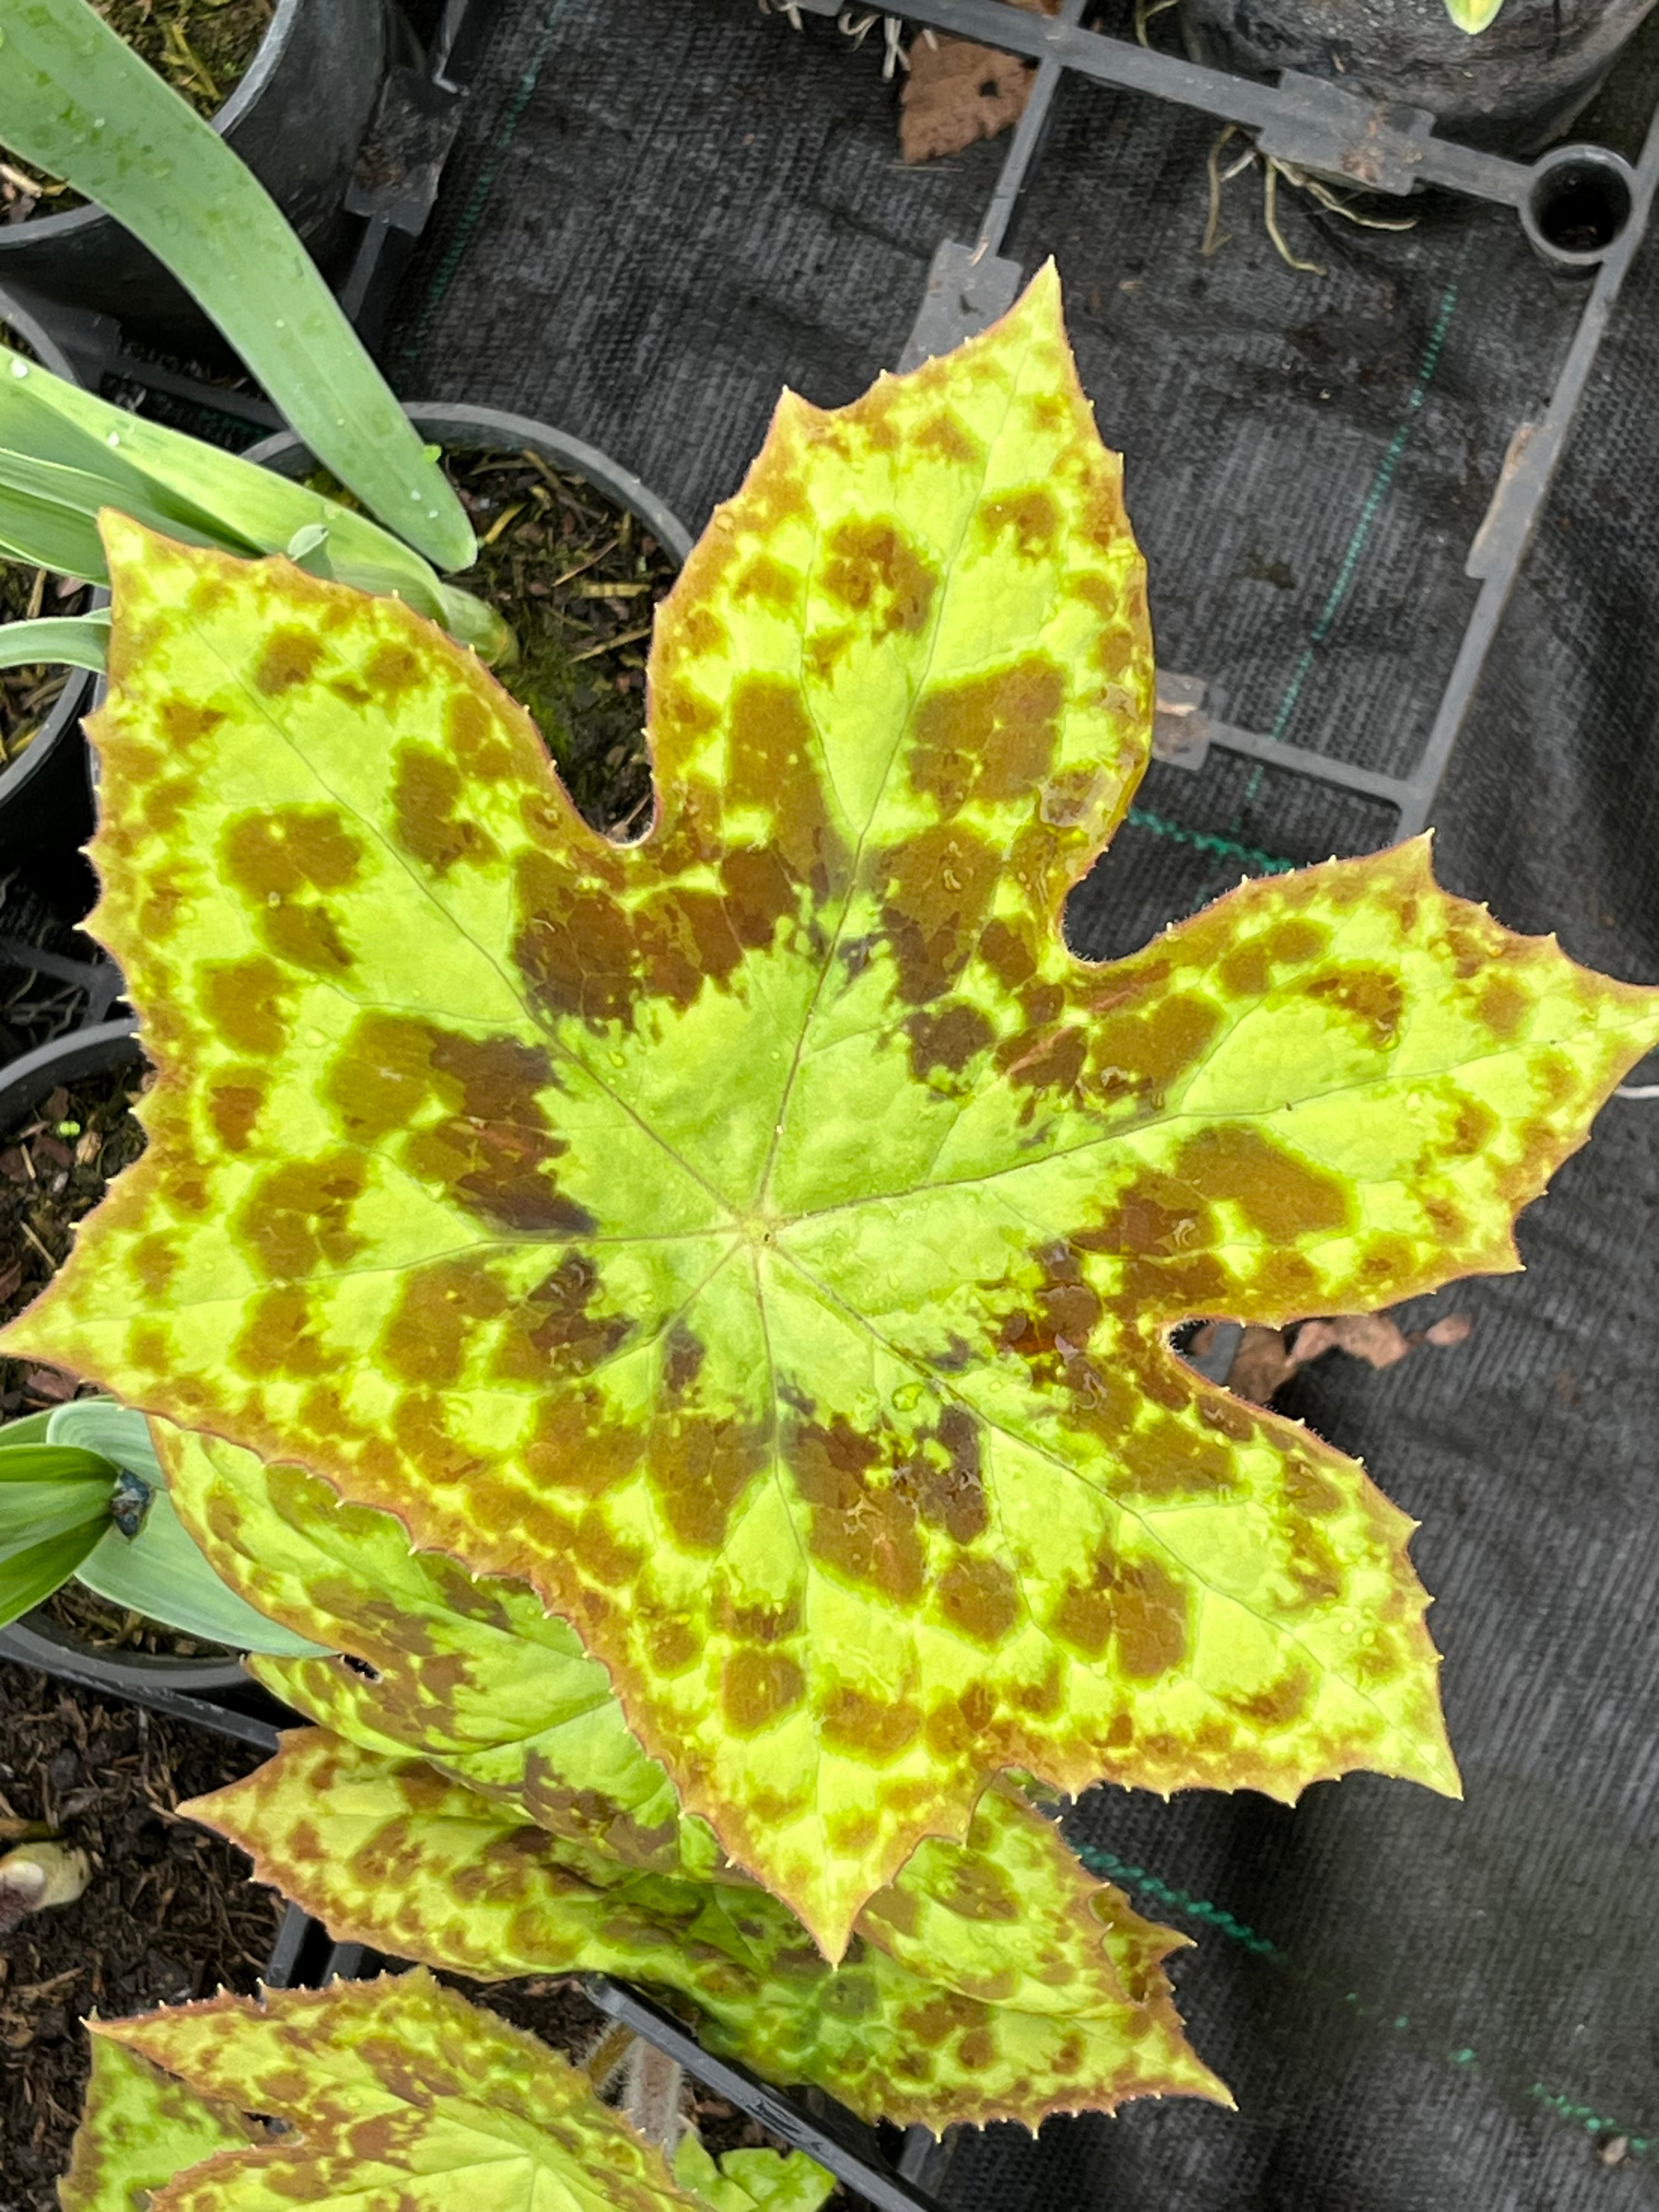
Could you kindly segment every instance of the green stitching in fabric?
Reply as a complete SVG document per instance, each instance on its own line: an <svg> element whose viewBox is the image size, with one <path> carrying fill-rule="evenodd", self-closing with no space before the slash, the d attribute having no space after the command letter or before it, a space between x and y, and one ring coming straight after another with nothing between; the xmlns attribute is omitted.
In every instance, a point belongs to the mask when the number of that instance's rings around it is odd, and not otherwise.
<svg viewBox="0 0 1659 2212"><path fill-rule="evenodd" d="M1131 826L1219 858L1235 860L1258 874L1275 874L1293 871L1300 863L1271 855L1225 836L1191 830L1143 808L1132 805L1127 817Z"/></svg>

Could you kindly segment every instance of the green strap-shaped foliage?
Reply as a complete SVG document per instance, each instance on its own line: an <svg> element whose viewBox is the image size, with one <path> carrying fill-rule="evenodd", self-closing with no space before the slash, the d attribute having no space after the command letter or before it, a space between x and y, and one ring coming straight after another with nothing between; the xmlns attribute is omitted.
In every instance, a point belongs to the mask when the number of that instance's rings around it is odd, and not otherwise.
<svg viewBox="0 0 1659 2212"><path fill-rule="evenodd" d="M99 584L109 580L96 519L107 507L180 540L241 555L306 550L307 568L371 592L395 594L494 662L510 655L514 641L501 617L471 594L446 582L410 547L362 514L243 458L119 409L0 346L0 554Z"/></svg>
<svg viewBox="0 0 1659 2212"><path fill-rule="evenodd" d="M623 848L587 830L557 786L531 723L470 659L393 601L360 599L279 562L251 568L107 521L115 607L95 926L128 972L162 1077L143 1109L150 1142L6 1346L93 1374L131 1401L317 1474L480 1574L522 1578L610 1669L633 1731L735 1860L794 1905L830 1955L925 1833L963 1834L988 1774L1016 1766L1058 1786L1251 1787L1281 1798L1358 1765L1455 1790L1406 1522L1341 1454L1197 1377L1168 1348L1178 1320L1362 1310L1516 1262L1510 1226L1659 1028L1659 997L1597 977L1434 885L1425 842L1250 884L1109 967L1075 959L1060 933L1061 903L1120 821L1146 759L1152 684L1142 571L1045 275L994 330L833 415L787 398L742 493L718 514L659 619L651 673L656 819Z"/></svg>
<svg viewBox="0 0 1659 2212"><path fill-rule="evenodd" d="M134 2020L91 2022L94 2035L161 2073L100 2063L64 2198L65 2212L140 2212L133 2189L149 2190L149 2212L290 2212L297 2203L323 2212L359 2212L370 2204L421 2212L699 2212L699 2199L675 2184L660 2154L598 2100L586 2077L538 2041L467 2002L421 1972L313 1990L267 1991L258 2002L228 1996Z"/></svg>
<svg viewBox="0 0 1659 2212"><path fill-rule="evenodd" d="M39 663L73 666L102 672L106 665L109 626L107 613L94 613L83 617L49 617L16 622L0 626L0 667L27 666Z"/></svg>
<svg viewBox="0 0 1659 2212"><path fill-rule="evenodd" d="M167 265L222 331L300 437L390 528L443 568L463 569L474 558L474 536L460 504L274 201L225 142L82 0L0 0L0 142L106 209Z"/></svg>
<svg viewBox="0 0 1659 2212"><path fill-rule="evenodd" d="M1111 2108L1133 2097L1186 2094L1229 2102L1224 2087L1186 2045L1160 1961L1185 1940L1137 1917L1119 1893L1087 1878L1048 1823L1000 1785L985 1794L964 1844L931 1840L868 1911L842 1966L829 1966L795 1917L758 1888L688 1881L580 1858L511 1807L492 1804L417 1759L392 1759L313 1729L289 1734L276 1760L187 1808L249 1851L258 1875L302 1903L342 1938L484 1978L581 1970L613 1972L693 1998L706 2047L739 2057L773 2080L819 2085L864 2115L930 2126L1017 2118L1033 2126L1050 2111Z"/></svg>

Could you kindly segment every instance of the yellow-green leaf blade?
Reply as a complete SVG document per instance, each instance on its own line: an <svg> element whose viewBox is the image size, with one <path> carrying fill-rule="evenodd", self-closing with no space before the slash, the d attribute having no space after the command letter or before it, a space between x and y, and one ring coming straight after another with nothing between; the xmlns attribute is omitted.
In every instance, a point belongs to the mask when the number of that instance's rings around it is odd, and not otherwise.
<svg viewBox="0 0 1659 2212"><path fill-rule="evenodd" d="M224 2152L156 2193L157 2212L283 2212L295 2203L338 2209L383 2202L441 2212L463 2200L479 2212L520 2212L527 2203L575 2212L694 2212L695 2202L673 2183L660 2154L598 2101L586 2077L536 2040L474 2007L421 1972L313 1990L268 1991L258 2001L227 1996L130 2021L99 2023L97 2032L177 2076L192 2091L286 2123L284 2133L246 2149Z"/></svg>
<svg viewBox="0 0 1659 2212"><path fill-rule="evenodd" d="M197 1802L192 1810L252 1854L258 1870L326 1920L336 1934L471 1974L605 1970L683 1992L700 2007L708 2046L738 2056L776 2081L817 2082L860 2112L931 2126L1114 2106L1128 2097L1180 2093L1225 2100L1225 2092L1186 2046L1158 1960L1181 1940L1137 1919L1118 1894L1086 1880L1045 1823L1010 1803L972 1827L966 1844L933 1846L914 1900L902 1875L841 1968L828 1966L797 1921L762 1891L566 1865L557 1840L415 1761L382 1759L315 1730L289 1735L278 1759L245 1782ZM1054 1941L1053 1986L1012 1964ZM1006 1832L1024 1822L1036 1840L1023 1855L1011 1850ZM1010 1875L1017 1868L1028 1886L1015 1899ZM1012 1900L1024 1927L1006 1918Z"/></svg>
<svg viewBox="0 0 1659 2212"><path fill-rule="evenodd" d="M1455 1788L1404 1521L1339 1454L1200 1383L1169 1353L1164 1327L1188 1313L1364 1308L1454 1270L1509 1265L1508 1218L1582 1133L1598 1097L1659 1029L1652 996L1593 979L1441 896L1411 849L1247 891L1115 968L1073 960L1058 931L1060 898L1119 819L1146 752L1151 664L1139 563L1043 276L1000 326L834 416L787 402L747 485L715 521L664 613L652 675L658 818L637 847L608 847L559 798L528 726L475 669L414 618L270 564L252 569L114 529L116 689L105 723L104 931L126 965L166 1070L145 1111L151 1145L10 1343L98 1374L134 1401L313 1474L485 1577L522 1577L611 1674L632 1731L733 1859L793 1903L830 1954L925 1834L963 1834L988 1775L1012 1765L1054 1782L1257 1787L1281 1797L1359 1765Z"/></svg>
<svg viewBox="0 0 1659 2212"><path fill-rule="evenodd" d="M58 2185L62 2212L145 2212L153 2194L179 2174L224 2149L245 2146L257 2136L229 2102L197 2093L121 2045L94 2033L92 2045L92 2069L82 2118L75 2138L70 2169Z"/></svg>

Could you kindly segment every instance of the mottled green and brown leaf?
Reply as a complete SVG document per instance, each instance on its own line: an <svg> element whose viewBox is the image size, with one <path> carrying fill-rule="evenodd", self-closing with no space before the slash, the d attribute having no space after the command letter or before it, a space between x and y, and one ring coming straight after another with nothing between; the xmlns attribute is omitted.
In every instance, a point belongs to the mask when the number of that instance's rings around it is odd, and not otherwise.
<svg viewBox="0 0 1659 2212"><path fill-rule="evenodd" d="M323 2212L360 2212L371 2204L416 2212L699 2212L699 2200L674 2183L660 2154L598 2100L586 2077L537 2040L480 2010L419 1969L407 1975L313 1990L268 1990L258 2001L228 1996L125 2021L93 2023L94 2032L177 2079L184 2094L282 2124L246 2130L254 2141L207 2156L198 2148L149 2199L155 2212L289 2212L297 2203ZM84 2212L118 2212L114 2202L100 2199Z"/></svg>
<svg viewBox="0 0 1659 2212"><path fill-rule="evenodd" d="M1004 1784L982 1797L964 1843L926 1842L893 1885L869 1902L842 1965L831 1967L789 1911L758 1887L678 1880L570 1851L514 1805L491 1803L418 1759L386 1758L316 1729L288 1735L277 1758L252 1776L188 1808L251 1853L258 1874L305 1905L342 1938L481 1978L604 1970L692 1998L705 2047L741 2058L773 2080L821 2086L864 2115L930 2126L1016 2118L1034 2127L1047 2112L1110 2108L1132 2097L1184 2094L1228 2102L1225 2090L1186 2045L1161 1961L1185 1939L1139 1918L1119 1893L1087 1877L1052 1826Z"/></svg>
<svg viewBox="0 0 1659 2212"><path fill-rule="evenodd" d="M150 1149L88 1225L72 1263L8 1341L100 1378L131 1401L310 1471L483 1575L521 1577L611 1671L635 1732L735 1860L794 1905L830 1953L924 1834L963 1834L988 1774L1018 1765L1058 1784L1248 1785L1281 1797L1358 1765L1454 1788L1405 1521L1340 1454L1196 1378L1167 1348L1173 1321L1358 1311L1514 1259L1510 1226L1659 1025L1653 995L1601 980L1435 888L1423 844L1251 885L1111 967L1075 960L1060 936L1060 902L1119 822L1146 759L1152 677L1140 562L1066 349L1051 272L987 336L830 415L787 398L743 491L717 515L660 620L651 673L655 822L626 848L588 831L559 790L528 722L471 659L394 602L365 600L276 562L248 567L108 524L115 606L97 927L125 965L161 1073L144 1110Z"/></svg>
<svg viewBox="0 0 1659 2212"><path fill-rule="evenodd" d="M155 2193L179 2174L224 2150L240 2148L260 2139L260 2130L242 2118L233 2102L202 2095L126 2047L94 2032L90 2075L82 2120L74 2140L70 2169L58 2185L62 2212L148 2212Z"/></svg>

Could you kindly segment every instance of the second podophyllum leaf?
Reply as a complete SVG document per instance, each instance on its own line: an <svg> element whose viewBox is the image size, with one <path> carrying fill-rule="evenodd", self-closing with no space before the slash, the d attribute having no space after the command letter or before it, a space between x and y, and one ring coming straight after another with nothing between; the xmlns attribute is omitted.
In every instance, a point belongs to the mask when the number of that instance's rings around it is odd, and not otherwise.
<svg viewBox="0 0 1659 2212"><path fill-rule="evenodd" d="M787 398L743 492L718 515L659 619L651 680L656 821L626 849L588 831L556 787L532 727L471 662L401 607L108 526L115 607L96 926L124 963L162 1073L143 1109L150 1141L9 1345L98 1376L127 1399L312 1470L480 1572L524 1577L610 1668L634 1729L736 1859L795 1904L830 1953L923 1832L962 1832L987 1774L1018 1765L1056 1784L1250 1786L1282 1797L1359 1765L1454 1788L1405 1522L1340 1454L1199 1379L1168 1350L1168 1326L1195 1313L1261 1320L1362 1310L1515 1261L1510 1221L1582 1137L1593 1106L1659 1031L1653 996L1602 981L1436 889L1423 845L1253 884L1109 968L1075 960L1059 932L1061 901L1120 820L1146 756L1152 678L1140 562L1065 343L1051 273L990 333L832 415Z"/></svg>
<svg viewBox="0 0 1659 2212"><path fill-rule="evenodd" d="M405 1976L310 1990L266 1991L259 2001L226 1996L132 2020L92 2023L93 2030L175 2076L197 2096L284 2124L283 2132L195 2162L150 2199L155 2212L291 2212L295 2203L325 2210L393 2203L410 2212L518 2212L529 2205L566 2212L699 2212L699 2202L674 2184L660 2154L598 2101L588 2079L540 2043L476 2008L419 1969ZM116 2212L96 2199L70 2212Z"/></svg>
<svg viewBox="0 0 1659 2212"><path fill-rule="evenodd" d="M676 2179L718 2212L816 2212L835 2189L835 2179L800 2152L782 2155L768 2149L737 2149L714 2160L695 2135L687 2133L676 2150L673 2165Z"/></svg>
<svg viewBox="0 0 1659 2212"><path fill-rule="evenodd" d="M350 1659L255 1662L259 1679L354 1744L386 1759L343 1759L325 1736L294 1746L259 1783L194 1808L252 1850L272 1879L337 1928L376 1926L376 1941L401 1953L486 1973L556 1966L612 1967L702 1994L709 1984L707 1958L688 1984L674 1955L682 1932L726 1939L714 1988L729 2000L732 1936L745 1929L738 1954L743 2056L775 2078L787 2051L822 2085L894 2110L879 2071L848 2070L846 2040L826 2049L799 2028L821 2011L860 2021L867 2008L868 1975L829 1975L791 1916L730 1868L700 1820L677 1818L672 1784L632 1738L602 1670L520 1585L471 1580L441 1555L414 1553L392 1516L338 1504L324 1484L296 1469L266 1467L235 1446L155 1424L179 1507L218 1569L290 1627L325 1641L356 1638ZM1136 1917L1119 1894L1085 1875L1052 1827L1010 1793L984 1798L966 1844L927 1841L860 1918L858 1952L884 1951L882 2035L896 2014L965 1997L981 2008L957 2028L995 2025L985 2078L967 2103L947 2075L918 2108L914 2079L902 2114L936 2124L1007 2111L1031 2122L1054 2102L1103 2102L1211 2079L1190 2069L1158 1965L1176 1938ZM538 1948L480 1897L503 1901L498 1875L476 1868L517 1834L514 1864L530 1856L539 1887ZM665 1887L624 1892L641 1912L646 1947L617 1950L616 1919L591 1909L638 1871L682 1877ZM407 1751L423 1753L436 1772L507 1809L505 1820L463 1793L437 1799ZM1086 2018L1086 2073L1044 2070ZM492 1966L497 1940L519 1947ZM722 1901L708 1883L742 1888ZM527 1817L547 1839L519 1834Z"/></svg>
<svg viewBox="0 0 1659 2212"><path fill-rule="evenodd" d="M842 1966L829 1966L794 1916L758 1887L684 1881L586 1857L573 1869L562 1840L414 1759L391 1759L311 1729L287 1735L278 1757L251 1777L187 1808L250 1853L257 1872L326 1922L337 1936L484 1978L583 1970L611 1972L692 1998L707 2047L740 2057L774 2081L819 2085L866 2116L930 2126L1014 2118L1033 2126L1049 2112L1112 2108L1127 2098L1186 2094L1228 2102L1225 2090L1186 2045L1160 1961L1185 1940L1138 1917L1118 1893L1090 1880L1047 1822L1000 1784L986 1792L964 1843L926 1842L892 1887L871 1902Z"/></svg>
<svg viewBox="0 0 1659 2212"><path fill-rule="evenodd" d="M399 1755L414 1751L488 1798L507 1800L568 1842L653 1871L738 1879L702 1820L681 1819L672 1782L629 1732L604 1668L584 1655L574 1632L520 1583L473 1578L442 1554L413 1553L401 1522L372 1509L341 1506L325 1484L294 1467L270 1467L239 1448L157 1421L154 1427L178 1509L218 1574L276 1620L348 1658L252 1662L253 1673L288 1702L361 1746Z"/></svg>

